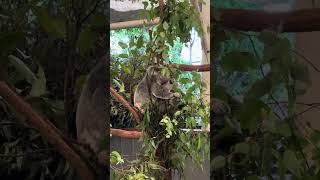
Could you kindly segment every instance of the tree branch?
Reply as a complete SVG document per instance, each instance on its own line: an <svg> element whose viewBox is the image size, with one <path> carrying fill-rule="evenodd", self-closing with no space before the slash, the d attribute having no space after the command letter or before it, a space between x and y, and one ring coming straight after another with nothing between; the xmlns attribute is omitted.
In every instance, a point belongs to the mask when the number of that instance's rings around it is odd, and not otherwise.
<svg viewBox="0 0 320 180"><path fill-rule="evenodd" d="M230 9L222 10L220 16L211 18L214 24L220 23L223 27L243 31L261 31L265 29L270 29L277 30L281 25L282 29L281 32L303 32L320 31L320 8L313 8L311 9L307 9L297 10L286 12L275 12L271 13L263 11L255 10L234 9Z"/></svg>
<svg viewBox="0 0 320 180"><path fill-rule="evenodd" d="M139 139L141 136L142 132L140 131L134 131L126 130L118 129L110 128L110 133L113 135L111 136L115 136L129 139Z"/></svg>
<svg viewBox="0 0 320 180"><path fill-rule="evenodd" d="M182 71L196 71L201 72L210 71L210 64L194 65L178 64L173 64L168 66L175 68L176 68Z"/></svg>
<svg viewBox="0 0 320 180"><path fill-rule="evenodd" d="M114 88L110 87L110 91L113 97L124 106L131 112L133 116L136 121L136 122L140 122L140 121L142 118L142 114L124 98L119 94L118 94Z"/></svg>
<svg viewBox="0 0 320 180"><path fill-rule="evenodd" d="M95 180L95 173L74 149L63 137L62 133L49 121L43 118L37 113L33 110L31 106L9 88L9 86L4 81L0 81L0 94L9 104L15 108L15 110L22 114L26 117L28 122L37 129L38 129L42 137L46 138L57 150L59 152L64 156L77 171L82 179L87 180Z"/></svg>
<svg viewBox="0 0 320 180"><path fill-rule="evenodd" d="M80 19L80 24L81 24L89 18L96 10L101 1L102 0L97 0L92 10L89 11L87 15L85 15L85 16L81 21Z"/></svg>

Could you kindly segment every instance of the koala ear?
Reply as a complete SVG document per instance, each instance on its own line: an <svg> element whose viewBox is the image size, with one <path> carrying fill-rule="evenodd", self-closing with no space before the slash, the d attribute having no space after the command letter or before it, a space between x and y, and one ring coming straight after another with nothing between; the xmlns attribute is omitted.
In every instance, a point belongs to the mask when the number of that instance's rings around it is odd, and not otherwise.
<svg viewBox="0 0 320 180"><path fill-rule="evenodd" d="M154 71L155 66L154 68L154 66L149 66L147 70L147 74L148 76L152 76Z"/></svg>

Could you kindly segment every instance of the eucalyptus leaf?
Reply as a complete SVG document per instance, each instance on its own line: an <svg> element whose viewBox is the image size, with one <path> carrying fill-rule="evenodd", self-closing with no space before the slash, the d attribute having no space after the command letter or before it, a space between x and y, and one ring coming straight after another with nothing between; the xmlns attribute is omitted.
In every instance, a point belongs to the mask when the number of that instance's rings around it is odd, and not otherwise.
<svg viewBox="0 0 320 180"><path fill-rule="evenodd" d="M120 42L117 44L123 49L129 48L128 47L128 45L126 43Z"/></svg>
<svg viewBox="0 0 320 180"><path fill-rule="evenodd" d="M17 44L23 42L24 38L25 38L25 34L22 32L9 32L7 33L0 33L0 55L4 55L4 53L8 53L7 52L12 50L17 47Z"/></svg>
<svg viewBox="0 0 320 180"><path fill-rule="evenodd" d="M77 43L77 47L79 48L81 54L83 54L85 53L93 47L96 37L96 34L91 28L87 28L83 30L80 34L80 36Z"/></svg>
<svg viewBox="0 0 320 180"><path fill-rule="evenodd" d="M46 79L45 74L41 66L38 66L38 68L37 79L33 82L32 87L30 94L31 97L39 97L45 94L46 92Z"/></svg>
<svg viewBox="0 0 320 180"><path fill-rule="evenodd" d="M247 71L250 69L254 69L258 67L254 56L251 53L247 52L233 51L223 56L222 61L222 65L223 69L227 72L232 72L236 71L243 72Z"/></svg>
<svg viewBox="0 0 320 180"><path fill-rule="evenodd" d="M33 81L37 79L36 75L32 72L26 64L17 57L13 55L9 55L9 59L11 64L16 68L17 72L21 74L22 76L26 78L26 79L29 83L33 83Z"/></svg>
<svg viewBox="0 0 320 180"><path fill-rule="evenodd" d="M215 171L216 170L220 169L224 167L226 163L226 161L225 157L220 155L220 156L215 157L212 162L212 167Z"/></svg>
<svg viewBox="0 0 320 180"><path fill-rule="evenodd" d="M235 153L248 154L249 152L249 145L246 143L239 143L235 145L234 153L235 151Z"/></svg>
<svg viewBox="0 0 320 180"><path fill-rule="evenodd" d="M284 153L283 158L283 162L286 168L292 173L299 177L301 176L300 167L299 162L296 156L296 153L294 151L290 150L286 150Z"/></svg>
<svg viewBox="0 0 320 180"><path fill-rule="evenodd" d="M52 35L57 38L64 38L66 35L66 31L65 22L61 19L54 17L50 15L48 9L47 9L44 7L38 6L34 6L32 9L32 11L37 18L37 19L42 27L48 34Z"/></svg>

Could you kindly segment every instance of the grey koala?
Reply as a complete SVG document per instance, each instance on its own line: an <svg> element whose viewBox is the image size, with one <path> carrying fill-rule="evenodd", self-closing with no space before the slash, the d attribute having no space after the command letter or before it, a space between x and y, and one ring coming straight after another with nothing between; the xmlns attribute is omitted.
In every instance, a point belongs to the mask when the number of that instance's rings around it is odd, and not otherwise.
<svg viewBox="0 0 320 180"><path fill-rule="evenodd" d="M108 138L109 124L109 115L107 109L107 87L108 83L107 74L107 65L104 60L93 68L89 74L86 84L85 84L80 97L77 108L76 119L77 137L79 142L89 145L94 152L98 156L99 164L104 165L102 166L108 165L108 152L104 149L108 149L108 147L103 149L101 146L102 142Z"/></svg>
<svg viewBox="0 0 320 180"><path fill-rule="evenodd" d="M144 112L144 108L150 101L154 101L158 99L167 100L177 97L181 97L180 93L175 92L175 93L171 92L173 86L174 80L172 77L166 77L161 74L162 67L160 66L155 65L153 66L148 67L146 74L137 87L134 94L134 106L138 108L142 113Z"/></svg>

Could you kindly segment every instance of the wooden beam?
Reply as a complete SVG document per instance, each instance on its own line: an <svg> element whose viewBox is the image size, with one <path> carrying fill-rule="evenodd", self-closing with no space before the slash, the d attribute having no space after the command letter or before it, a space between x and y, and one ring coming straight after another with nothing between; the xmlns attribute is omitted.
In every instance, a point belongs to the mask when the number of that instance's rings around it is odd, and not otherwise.
<svg viewBox="0 0 320 180"><path fill-rule="evenodd" d="M142 134L141 130L136 128L128 129L120 129L110 128L110 134L115 137L120 137L128 139L138 139L140 138ZM198 129L179 129L186 132L191 131L195 133L210 133L210 130Z"/></svg>
<svg viewBox="0 0 320 180"><path fill-rule="evenodd" d="M266 29L279 30L279 26L281 26L280 32L303 32L320 31L320 8L314 8L312 9L306 9L296 10L285 12L274 12L272 13L263 11L255 10L233 9L226 9L221 11L219 17L215 17L211 18L212 23L215 24L220 23L223 27L243 31L256 31L258 32Z"/></svg>
<svg viewBox="0 0 320 180"><path fill-rule="evenodd" d="M144 23L148 26L152 26L158 24L160 19L158 16L157 18L156 18L150 22L149 22L145 19L139 20L135 20L122 22L114 23L110 24L110 30L115 30L129 28L141 27L145 24Z"/></svg>

